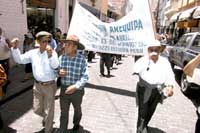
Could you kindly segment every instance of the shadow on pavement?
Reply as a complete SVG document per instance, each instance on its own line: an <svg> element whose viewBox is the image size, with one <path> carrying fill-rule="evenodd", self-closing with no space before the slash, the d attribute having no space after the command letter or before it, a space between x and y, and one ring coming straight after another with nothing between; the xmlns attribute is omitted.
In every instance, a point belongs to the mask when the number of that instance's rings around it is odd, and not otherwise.
<svg viewBox="0 0 200 133"><path fill-rule="evenodd" d="M11 98L11 99L1 106L1 112L4 125L4 130L9 131L7 132L5 133L14 133L14 130L13 130L8 126L12 123L17 120L25 114L30 110L32 109L32 91L27 91L21 94ZM23 125L18 125L21 126ZM14 100L11 100L12 99Z"/></svg>
<svg viewBox="0 0 200 133"><path fill-rule="evenodd" d="M89 83L88 84L87 82L86 87L93 89L96 89L104 91L106 91L117 94L126 96L135 97L136 97L136 92L134 92L130 91L117 88L110 87L104 86L96 85Z"/></svg>
<svg viewBox="0 0 200 133"><path fill-rule="evenodd" d="M71 128L70 131L69 129L67 133L91 133L91 132L85 129L80 129L77 131L73 131Z"/></svg>
<svg viewBox="0 0 200 133"><path fill-rule="evenodd" d="M1 106L6 103L14 99L27 91L31 90L33 87L34 86L29 86L31 87L28 87L13 94L0 101L0 106Z"/></svg>
<svg viewBox="0 0 200 133"><path fill-rule="evenodd" d="M165 132L160 129L152 127L148 127L148 133L167 133Z"/></svg>
<svg viewBox="0 0 200 133"><path fill-rule="evenodd" d="M13 129L9 127L7 127L2 131L0 131L0 133L17 133L17 130Z"/></svg>
<svg viewBox="0 0 200 133"><path fill-rule="evenodd" d="M68 128L67 133L91 133L91 132L87 130L82 127L78 130L76 131L71 130L73 129L69 129ZM58 128L54 128L54 129L53 133L60 133L59 129ZM35 132L38 133L43 133L41 132Z"/></svg>
<svg viewBox="0 0 200 133"><path fill-rule="evenodd" d="M111 70L117 70L119 68L115 67L112 67Z"/></svg>

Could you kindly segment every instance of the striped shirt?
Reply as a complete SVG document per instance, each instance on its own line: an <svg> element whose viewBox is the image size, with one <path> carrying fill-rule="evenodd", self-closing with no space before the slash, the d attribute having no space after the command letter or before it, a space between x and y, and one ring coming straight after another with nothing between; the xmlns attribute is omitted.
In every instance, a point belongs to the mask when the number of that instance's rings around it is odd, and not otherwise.
<svg viewBox="0 0 200 133"><path fill-rule="evenodd" d="M7 77L6 73L5 72L3 67L2 66L1 64L0 66L0 87L2 87L6 81Z"/></svg>
<svg viewBox="0 0 200 133"><path fill-rule="evenodd" d="M84 56L78 53L77 53L75 57L71 58L69 57L65 54L61 55L59 58L60 65L60 69L65 69L67 74L63 77L61 79L61 84L64 85L74 85L75 83L76 88L80 90L83 88L87 81L89 77L88 76L88 71L87 64L86 60Z"/></svg>

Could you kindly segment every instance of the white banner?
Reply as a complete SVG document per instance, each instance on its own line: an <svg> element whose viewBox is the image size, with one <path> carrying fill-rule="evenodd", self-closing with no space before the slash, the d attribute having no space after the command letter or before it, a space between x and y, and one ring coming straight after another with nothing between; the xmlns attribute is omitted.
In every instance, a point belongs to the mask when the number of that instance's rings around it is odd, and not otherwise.
<svg viewBox="0 0 200 133"><path fill-rule="evenodd" d="M85 9L77 2L76 3L72 18L69 29L68 34L75 34L80 38L80 42L86 47L86 50L97 51L95 52L113 53L117 54L136 55L143 55L146 51L148 43L155 39L150 10L149 7L148 0L134 0L133 4L134 3L132 11L125 16L119 20L115 22L107 23L101 21L91 13Z"/></svg>

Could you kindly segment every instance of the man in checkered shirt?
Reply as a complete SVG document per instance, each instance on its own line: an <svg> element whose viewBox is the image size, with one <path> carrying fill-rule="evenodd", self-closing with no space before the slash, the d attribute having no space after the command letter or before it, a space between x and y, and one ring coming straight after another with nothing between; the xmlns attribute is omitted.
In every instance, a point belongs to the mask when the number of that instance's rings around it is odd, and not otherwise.
<svg viewBox="0 0 200 133"><path fill-rule="evenodd" d="M78 49L82 50L85 47L83 45L79 43L79 38L75 35L70 35L65 39L67 40L62 40L64 43L64 54L63 54L59 57L60 67L59 71L59 75L61 78L61 83L60 104L61 109L60 126L60 133L64 133L67 132L67 129L70 103L71 105L71 102L74 108L74 115L73 122L74 124L73 131L78 131L80 128L80 122L82 115L81 105L83 96L84 94L84 87L87 81L88 81L88 77L87 62L84 55L80 54L77 50Z"/></svg>

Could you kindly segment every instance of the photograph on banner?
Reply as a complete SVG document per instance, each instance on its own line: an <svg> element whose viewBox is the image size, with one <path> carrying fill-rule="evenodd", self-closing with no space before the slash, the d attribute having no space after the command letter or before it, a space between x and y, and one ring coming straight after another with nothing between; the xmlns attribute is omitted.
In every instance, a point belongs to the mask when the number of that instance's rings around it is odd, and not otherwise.
<svg viewBox="0 0 200 133"><path fill-rule="evenodd" d="M133 55L144 55L147 51L148 42L152 42L155 38L154 33L152 21L151 14L148 1L144 0L139 1L133 0L134 4L131 10L127 15L116 21L111 23L103 22L98 18L85 9L77 2L76 3L68 33L68 35L73 34L77 35L80 39L80 42L85 46L86 50L89 50L97 52L110 53L120 54Z"/></svg>

